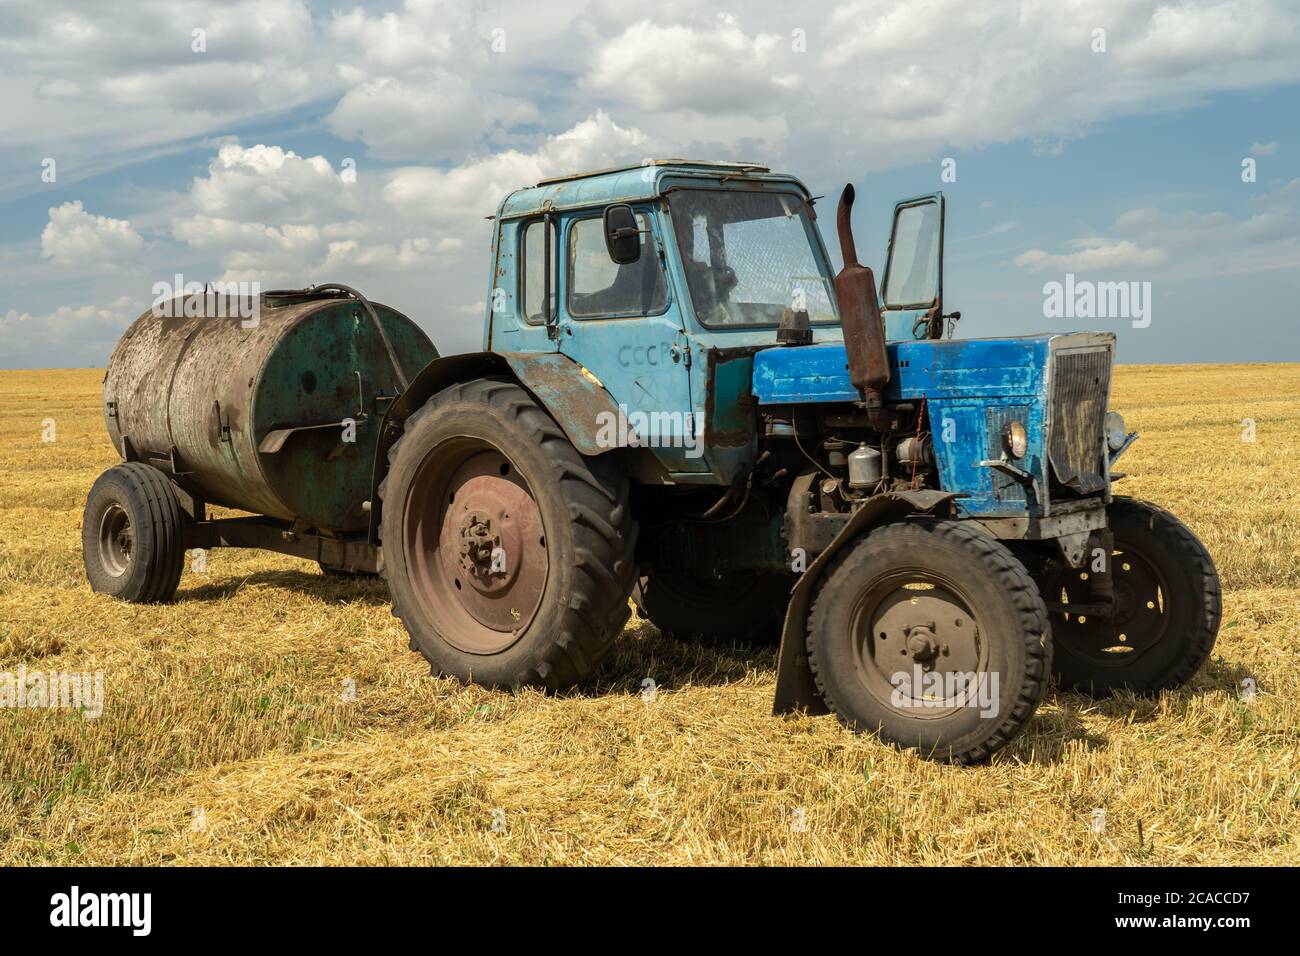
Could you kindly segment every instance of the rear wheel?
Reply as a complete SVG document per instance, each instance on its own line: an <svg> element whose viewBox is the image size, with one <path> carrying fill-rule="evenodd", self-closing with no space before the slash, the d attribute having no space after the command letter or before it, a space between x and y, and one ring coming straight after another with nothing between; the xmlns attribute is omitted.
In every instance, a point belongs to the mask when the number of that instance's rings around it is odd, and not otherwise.
<svg viewBox="0 0 1300 956"><path fill-rule="evenodd" d="M88 496L83 515L82 540L84 565L92 590L134 603L153 603L169 601L177 590L184 563L183 512L171 481L158 470L139 462L129 462L109 468L96 480Z"/></svg>
<svg viewBox="0 0 1300 956"><path fill-rule="evenodd" d="M633 597L640 615L649 620L665 635L679 639L721 644L736 641L759 644L774 644L779 641L791 589L790 579L781 575L757 573L695 573L649 569L639 578Z"/></svg>
<svg viewBox="0 0 1300 956"><path fill-rule="evenodd" d="M628 504L628 482L605 460L584 458L534 399L514 383L482 379L446 389L407 420L404 435L390 450L391 470L382 485L384 565L395 612L411 636L411 646L429 660L434 671L490 686L528 684L559 688L579 683L592 672L629 616L628 596L634 580L635 527Z"/></svg>
<svg viewBox="0 0 1300 956"><path fill-rule="evenodd" d="M1115 612L1110 616L1064 611L1053 614L1056 677L1063 688L1104 696L1118 689L1149 694L1183 685L1207 659L1215 643L1221 612L1220 584L1212 558L1194 534L1174 516L1156 505L1126 497L1115 497L1106 512L1114 540L1111 567L1115 598ZM1088 601L1087 569L1070 569L1053 562L1043 575L1042 591L1052 604Z"/></svg>
<svg viewBox="0 0 1300 956"><path fill-rule="evenodd" d="M1045 606L1026 570L1001 543L959 521L919 521L886 525L870 532L837 557L816 591L809 619L807 645L810 667L826 704L848 728L858 732L878 732L883 740L945 762L968 763L987 758L1015 737L1032 716L1044 692L1050 668L1051 646Z"/></svg>

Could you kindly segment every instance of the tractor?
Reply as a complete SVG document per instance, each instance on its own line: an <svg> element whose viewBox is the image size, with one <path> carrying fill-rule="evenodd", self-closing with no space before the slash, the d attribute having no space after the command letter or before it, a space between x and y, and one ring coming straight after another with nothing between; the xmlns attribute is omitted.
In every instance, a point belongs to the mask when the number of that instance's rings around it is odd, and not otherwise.
<svg viewBox="0 0 1300 956"><path fill-rule="evenodd" d="M506 195L495 212L482 351L442 357L406 318L342 285L264 294L258 328L205 314L169 321L146 312L120 344L105 378L105 421L126 463L104 473L88 500L82 539L92 585L132 601L171 598L185 547L257 546L317 559L331 573L382 573L411 644L437 673L488 686L566 688L588 679L624 628L632 607L666 634L692 641L778 643L774 713L832 713L847 727L946 762L985 760L1023 730L1054 677L1066 691L1150 694L1185 684L1212 651L1220 618L1220 586L1211 556L1187 527L1161 507L1112 493L1116 462L1137 437L1108 405L1116 337L1107 331L956 340L943 301L944 197L938 193L896 203L882 283L858 260L850 222L855 190L846 186L835 214L843 267L836 273L823 242L813 196L798 179L752 164L666 160L545 180ZM242 517L210 518L209 501L253 512Z"/></svg>

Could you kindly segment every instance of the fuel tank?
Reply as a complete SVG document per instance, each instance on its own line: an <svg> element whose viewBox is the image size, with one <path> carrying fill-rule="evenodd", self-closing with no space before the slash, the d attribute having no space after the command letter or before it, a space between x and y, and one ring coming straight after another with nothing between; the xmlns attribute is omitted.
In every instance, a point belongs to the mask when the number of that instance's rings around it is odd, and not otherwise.
<svg viewBox="0 0 1300 956"><path fill-rule="evenodd" d="M214 295L185 296L154 305L126 330L110 359L104 381L104 411L108 433L123 459L147 461L173 476L179 486L213 504L288 520L300 519L305 526L333 532L363 531L369 519L362 505L369 496L372 462L383 411L402 386L438 354L426 334L401 312L374 303L375 315L392 347L392 357L363 301L339 292L301 291L245 297L238 308Z"/></svg>

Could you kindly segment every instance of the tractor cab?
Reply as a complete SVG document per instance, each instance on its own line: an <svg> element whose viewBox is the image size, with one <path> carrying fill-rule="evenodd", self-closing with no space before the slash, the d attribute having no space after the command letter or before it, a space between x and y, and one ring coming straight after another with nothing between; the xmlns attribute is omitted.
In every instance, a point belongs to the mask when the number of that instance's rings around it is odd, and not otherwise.
<svg viewBox="0 0 1300 956"><path fill-rule="evenodd" d="M645 165L551 179L509 195L498 208L491 304L485 331L485 349L502 353L555 352L572 360L606 389L624 415L641 424L666 481L693 484L729 484L758 454L756 418L749 396L753 354L777 344L781 324L796 319L806 331L803 342L841 342L832 267L818 228L813 198L801 181L757 165L663 160Z"/></svg>

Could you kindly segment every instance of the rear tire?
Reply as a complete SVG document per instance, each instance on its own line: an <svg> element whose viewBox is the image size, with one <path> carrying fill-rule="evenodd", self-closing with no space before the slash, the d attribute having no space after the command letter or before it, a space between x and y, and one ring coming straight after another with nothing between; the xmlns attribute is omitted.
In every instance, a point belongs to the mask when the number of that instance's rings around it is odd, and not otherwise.
<svg viewBox="0 0 1300 956"><path fill-rule="evenodd" d="M392 596L394 612L435 672L490 686L537 685L556 690L579 683L594 671L631 614L628 599L635 577L634 549L637 529L628 502L629 484L609 460L582 457L548 413L520 386L500 380L475 380L446 388L406 421L404 435L389 449L390 472L381 485L384 571Z"/></svg>
<svg viewBox="0 0 1300 956"><path fill-rule="evenodd" d="M877 732L883 740L940 761L967 764L985 759L1012 740L1031 718L1047 686L1052 651L1047 613L1037 588L1022 565L1000 542L960 521L910 521L875 528L836 557L816 591L809 618L807 644L810 669L826 704L844 725L855 732ZM937 690L929 682L941 676L975 674L974 684L952 682Z"/></svg>
<svg viewBox="0 0 1300 956"><path fill-rule="evenodd" d="M82 540L84 566L92 589L132 603L156 603L169 601L175 594L184 565L184 514L171 481L157 469L139 462L129 462L109 468L97 479L89 493L83 515Z"/></svg>
<svg viewBox="0 0 1300 956"><path fill-rule="evenodd" d="M715 644L738 642L772 646L779 642L790 595L791 581L783 575L759 573L730 573L719 579L705 571L698 574L652 569L641 575L632 596L639 613L669 638Z"/></svg>

